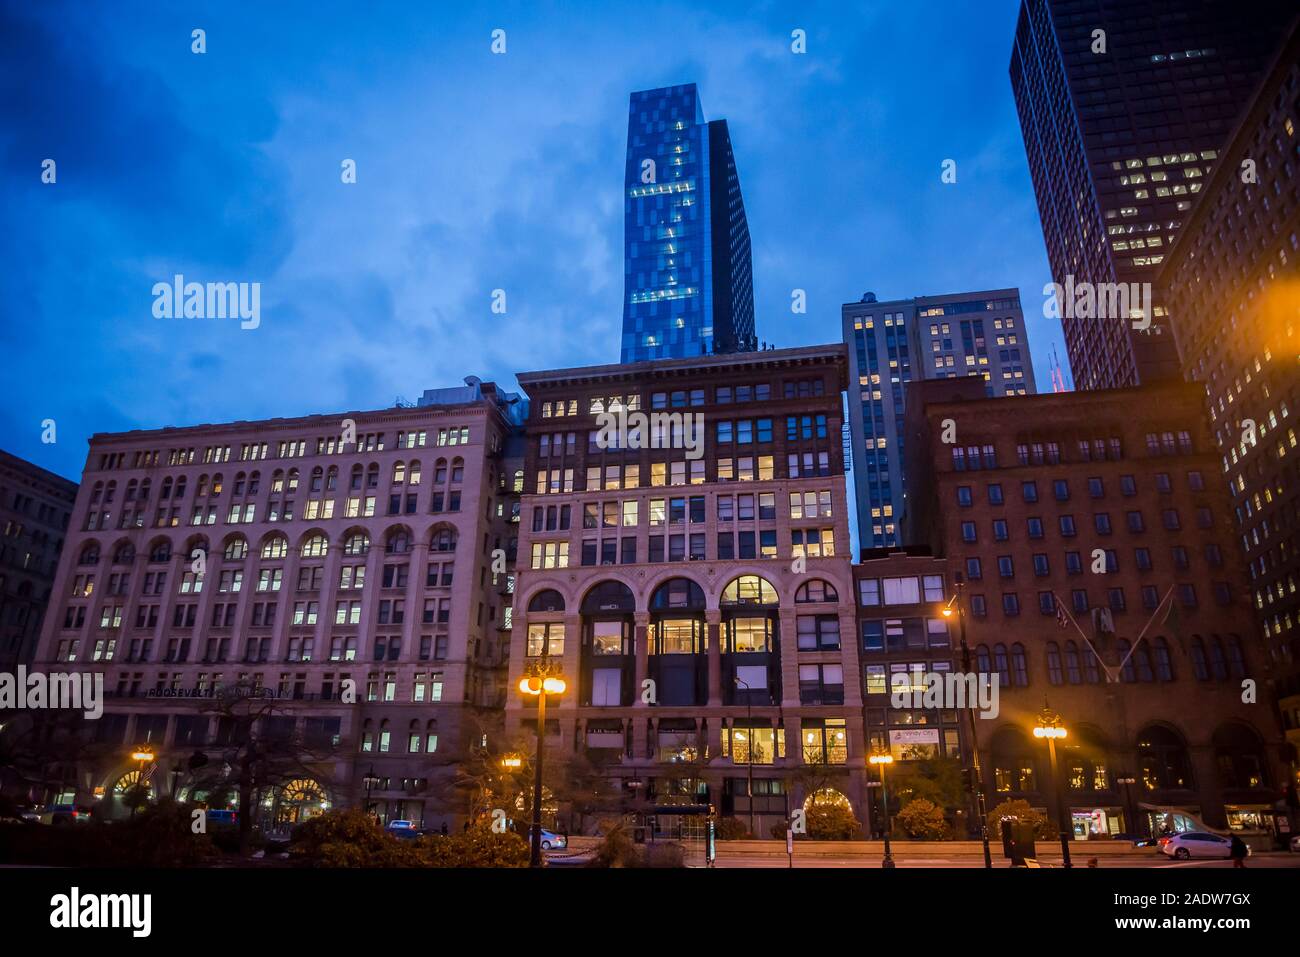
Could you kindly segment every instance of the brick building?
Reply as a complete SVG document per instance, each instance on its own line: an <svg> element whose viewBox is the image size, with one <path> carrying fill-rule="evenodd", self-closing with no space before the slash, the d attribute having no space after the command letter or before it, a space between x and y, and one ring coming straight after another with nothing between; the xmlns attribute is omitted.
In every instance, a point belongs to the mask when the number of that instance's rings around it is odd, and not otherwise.
<svg viewBox="0 0 1300 957"><path fill-rule="evenodd" d="M1237 532L1246 556L1254 605L1261 620L1267 651L1277 670L1278 702L1286 734L1293 747L1300 748L1300 450L1293 415L1300 407L1300 365L1296 361L1300 303L1300 161L1300 30L1294 21L1284 45L1239 118L1216 167L1167 258L1160 278L1185 379L1202 383L1214 436L1232 497Z"/></svg>
<svg viewBox="0 0 1300 957"><path fill-rule="evenodd" d="M1271 826L1285 776L1282 738L1264 691L1271 666L1254 628L1228 500L1217 480L1222 465L1203 420L1201 389L1184 382L1121 390L985 399L979 379L915 383L906 403L911 493L904 521L911 541L926 542L948 561L954 583L961 574L962 604L977 672L997 671L1002 688L999 717L976 722L984 781L991 803L1020 796L1039 806L1054 807L1043 746L1029 732L1046 698L1068 726L1062 769L1077 836L1145 830L1180 808L1215 826ZM1243 703L1246 678L1261 690L1258 703ZM1131 792L1117 781L1135 777Z"/></svg>
<svg viewBox="0 0 1300 957"><path fill-rule="evenodd" d="M750 823L763 838L813 791L819 800L846 801L862 817L864 758L841 425L847 363L845 346L832 345L520 374L530 398L517 594L517 633L509 661L512 690L527 665L546 655L561 661L570 689L548 704L547 749L557 763L592 761L613 789L653 806L713 803L722 814ZM512 691L506 703L506 732L528 754L535 747L535 701ZM629 434L616 448L600 437L600 412L649 415L639 432L648 448ZM689 436L662 416L697 416L704 440L698 457L688 453ZM561 805L560 818L576 828L591 822ZM675 816L661 812L658 826L671 830Z"/></svg>
<svg viewBox="0 0 1300 957"><path fill-rule="evenodd" d="M519 464L508 455L519 399L471 378L465 388L430 392L418 407L93 435L37 656L43 670L103 672L108 699L103 718L94 723L94 752L55 787L67 800L103 799L110 814L120 813L123 793L141 773L129 753L145 745L154 752L149 788L199 800L219 786L220 755L237 745L228 718L212 709L221 692L237 687L273 702L276 731L310 749L312 773L273 789L259 815L266 824L290 824L334 803L360 803L365 786L381 818L457 826L470 807L453 783L456 766L498 732L508 646ZM191 772L188 759L198 751L210 755L208 766Z"/></svg>
<svg viewBox="0 0 1300 957"><path fill-rule="evenodd" d="M0 628L0 670L12 671L18 664L32 662L77 489L76 484L0 449Z"/></svg>

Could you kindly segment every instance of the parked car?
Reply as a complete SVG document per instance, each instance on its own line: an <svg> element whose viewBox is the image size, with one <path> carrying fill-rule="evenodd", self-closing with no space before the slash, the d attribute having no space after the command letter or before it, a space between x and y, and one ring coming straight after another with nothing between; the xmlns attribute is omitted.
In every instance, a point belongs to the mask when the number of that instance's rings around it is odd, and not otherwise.
<svg viewBox="0 0 1300 957"><path fill-rule="evenodd" d="M55 804L47 807L42 810L39 817L40 823L58 826L66 826L78 823L89 823L91 819L91 808L72 804Z"/></svg>
<svg viewBox="0 0 1300 957"><path fill-rule="evenodd" d="M1187 860L1193 858L1213 858L1226 859L1230 857L1231 847L1231 839L1212 833L1197 830L1160 838L1159 850L1166 856L1180 860Z"/></svg>
<svg viewBox="0 0 1300 957"><path fill-rule="evenodd" d="M414 822L407 820L391 820L385 826L386 833L401 839L414 839L420 837L421 833L415 826Z"/></svg>
<svg viewBox="0 0 1300 957"><path fill-rule="evenodd" d="M541 846L542 850L558 849L567 847L567 840L565 836L548 830L544 828L541 831ZM532 834L532 830L530 827L528 839L531 846Z"/></svg>

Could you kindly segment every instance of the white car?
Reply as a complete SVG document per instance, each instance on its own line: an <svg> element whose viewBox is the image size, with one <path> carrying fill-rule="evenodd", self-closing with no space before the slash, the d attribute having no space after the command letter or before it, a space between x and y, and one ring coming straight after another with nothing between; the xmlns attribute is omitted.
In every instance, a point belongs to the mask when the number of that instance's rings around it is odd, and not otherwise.
<svg viewBox="0 0 1300 957"><path fill-rule="evenodd" d="M1206 832L1190 831L1166 837L1160 838L1159 850L1166 856L1180 860L1186 860L1194 858L1209 858L1228 859L1231 853L1231 842L1229 838Z"/></svg>

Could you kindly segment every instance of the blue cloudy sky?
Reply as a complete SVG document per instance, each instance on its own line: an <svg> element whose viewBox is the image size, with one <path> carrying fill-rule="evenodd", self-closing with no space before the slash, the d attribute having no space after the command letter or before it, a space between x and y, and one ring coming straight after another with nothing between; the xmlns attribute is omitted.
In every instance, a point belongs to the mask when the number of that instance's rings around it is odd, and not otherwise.
<svg viewBox="0 0 1300 957"><path fill-rule="evenodd" d="M840 305L872 289L881 299L1004 285L1022 289L1038 381L1045 385L1050 346L1065 360L1058 323L1041 318L1041 291L1049 273L1007 74L1017 0L708 5L693 3L139 3L0 2L0 345L7 382L0 412L0 446L75 479L92 432L381 407L474 373L513 386L516 371L617 361L622 293L622 175L629 91L697 81L708 118L728 118L752 231L758 336L781 347L837 339ZM193 280L261 282L261 325L153 318L151 287L178 272ZM942 185L939 170L947 157L958 162L958 183ZM807 290L808 314L791 315L790 294ZM340 162L355 159L358 183L340 183ZM57 184L39 182L45 158L57 160ZM807 31L807 54L789 50L794 28ZM195 27L206 29L207 53L189 50ZM491 53L490 34L505 29L507 54ZM490 311L496 288L507 291L507 315ZM41 444L44 419L57 422L57 443Z"/></svg>

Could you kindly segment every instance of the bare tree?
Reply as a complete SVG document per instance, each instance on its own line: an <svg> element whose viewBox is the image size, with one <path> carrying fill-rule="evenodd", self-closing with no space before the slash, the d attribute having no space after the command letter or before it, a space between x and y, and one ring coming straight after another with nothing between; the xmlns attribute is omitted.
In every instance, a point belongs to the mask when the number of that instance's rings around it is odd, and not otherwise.
<svg viewBox="0 0 1300 957"><path fill-rule="evenodd" d="M204 710L219 717L219 743L203 750L219 752L227 770L215 789L228 788L238 796L239 853L246 856L252 849L253 814L263 793L301 778L315 779L330 770L329 765L338 757L329 743L308 740L284 703L249 682L244 681L225 687Z"/></svg>

